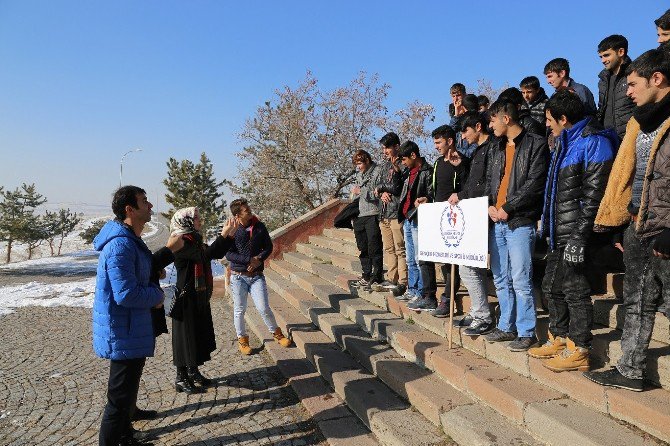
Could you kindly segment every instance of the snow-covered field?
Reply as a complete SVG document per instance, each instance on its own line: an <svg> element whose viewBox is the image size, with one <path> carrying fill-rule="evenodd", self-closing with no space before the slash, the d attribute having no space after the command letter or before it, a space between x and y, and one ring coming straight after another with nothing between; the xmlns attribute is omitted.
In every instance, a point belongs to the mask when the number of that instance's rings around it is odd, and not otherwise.
<svg viewBox="0 0 670 446"><path fill-rule="evenodd" d="M14 246L12 252L12 264L0 264L0 272L10 275L60 276L58 277L79 276L75 280L58 283L45 283L38 281L0 286L0 316L12 313L17 308L31 306L53 307L55 306L92 307L95 285L95 273L98 261L98 254L77 235L97 219L109 220L110 216L87 217L75 231L66 238L63 244L62 255L57 257L51 257L48 246L34 252L32 260L27 260L27 250L20 243ZM142 237L149 244L157 234L164 233L167 229L163 223L152 221L146 225ZM176 283L176 273L170 264L166 271L167 275L162 283ZM214 276L224 275L224 267L215 260L212 264ZM0 259L4 259L6 244L0 245ZM91 277L81 279L82 275Z"/></svg>

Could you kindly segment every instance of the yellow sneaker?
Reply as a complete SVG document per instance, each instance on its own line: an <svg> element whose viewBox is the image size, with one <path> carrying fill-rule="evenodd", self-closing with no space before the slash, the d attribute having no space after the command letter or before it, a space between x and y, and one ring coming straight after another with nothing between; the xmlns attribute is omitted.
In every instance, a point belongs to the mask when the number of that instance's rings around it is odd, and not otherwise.
<svg viewBox="0 0 670 446"><path fill-rule="evenodd" d="M243 336L238 338L239 348L240 352L244 355L251 355L252 353L252 349L249 344L249 337L247 336Z"/></svg>
<svg viewBox="0 0 670 446"><path fill-rule="evenodd" d="M290 339L286 338L279 327L278 326L273 334L274 339L283 347L289 347L292 343Z"/></svg>
<svg viewBox="0 0 670 446"><path fill-rule="evenodd" d="M589 371L590 367L589 362L589 349L578 347L568 338L566 348L559 354L542 362L545 367L555 372L570 371L578 370L579 371Z"/></svg>
<svg viewBox="0 0 670 446"><path fill-rule="evenodd" d="M549 339L543 346L531 348L527 351L529 356L535 358L544 359L553 357L561 353L565 349L566 345L565 338L558 336L554 337L550 332L549 335Z"/></svg>

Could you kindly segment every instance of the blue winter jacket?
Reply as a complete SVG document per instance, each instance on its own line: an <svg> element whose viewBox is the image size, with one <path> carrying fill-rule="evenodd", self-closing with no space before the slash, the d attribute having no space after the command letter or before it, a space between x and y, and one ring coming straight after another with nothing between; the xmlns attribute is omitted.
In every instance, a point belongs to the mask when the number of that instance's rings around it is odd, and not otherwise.
<svg viewBox="0 0 670 446"><path fill-rule="evenodd" d="M604 129L595 118L588 117L561 132L558 138L558 150L553 152L546 184L542 221L542 235L549 238L549 245L551 249L564 247L568 241L585 245L590 237L596 215L606 187L614 156L615 149L618 145L618 136L613 129Z"/></svg>
<svg viewBox="0 0 670 446"><path fill-rule="evenodd" d="M154 354L155 342L150 309L161 302L163 298L162 290L157 286L149 282L152 264L152 253L140 237L136 236L132 230L121 222L115 220L108 222L94 239L94 248L100 252L93 309L93 347L96 354L101 358L118 360L148 357Z"/></svg>

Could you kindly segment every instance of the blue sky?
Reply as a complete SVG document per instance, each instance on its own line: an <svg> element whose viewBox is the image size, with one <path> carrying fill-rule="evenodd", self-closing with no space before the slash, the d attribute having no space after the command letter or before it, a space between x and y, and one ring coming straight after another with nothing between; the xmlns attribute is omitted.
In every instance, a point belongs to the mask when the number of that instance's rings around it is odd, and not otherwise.
<svg viewBox="0 0 670 446"><path fill-rule="evenodd" d="M669 6L657 0L564 1L556 4L533 1L428 2L366 1L319 2L135 1L0 0L0 185L12 188L33 181L50 202L77 207L76 203L107 204L119 180L119 157L137 146L144 150L126 157L123 182L143 186L160 209L164 207L162 179L166 176L167 157L196 160L204 150L214 163L217 177L233 179L238 168L235 153L244 145L237 137L245 120L282 85L296 86L310 68L325 89L346 84L361 70L376 74L392 87L387 104L392 112L414 99L433 104L438 111L436 125L446 120L449 86L457 80L475 88L477 78L490 79L495 86L516 85L523 76L534 74L542 79L543 64L556 56L570 59L573 78L596 91L597 73L602 69L596 52L597 43L607 35L621 33L629 39L631 57L657 45L653 21Z"/></svg>

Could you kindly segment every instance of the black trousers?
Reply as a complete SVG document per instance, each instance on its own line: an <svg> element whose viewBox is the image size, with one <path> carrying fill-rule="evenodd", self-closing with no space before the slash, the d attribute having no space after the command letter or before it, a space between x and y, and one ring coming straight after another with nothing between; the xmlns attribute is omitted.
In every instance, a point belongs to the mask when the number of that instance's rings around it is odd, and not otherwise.
<svg viewBox="0 0 670 446"><path fill-rule="evenodd" d="M359 257L361 264L363 279L379 282L383 282L383 245L378 216L365 216L359 217L354 221L353 225L357 247L360 252Z"/></svg>
<svg viewBox="0 0 670 446"><path fill-rule="evenodd" d="M423 284L422 296L425 298L436 298L437 288L435 262L421 261L419 263L421 276ZM444 300L451 298L450 294L451 274L451 264L439 264L445 281L445 291L440 298ZM460 287L460 278L458 266L455 266L454 287L456 293Z"/></svg>
<svg viewBox="0 0 670 446"><path fill-rule="evenodd" d="M107 394L107 400L102 419L99 436L99 445L104 446L117 446L122 439L130 434L131 424L131 412L134 411L142 373L146 358L123 360L111 360Z"/></svg>
<svg viewBox="0 0 670 446"><path fill-rule="evenodd" d="M545 273L542 284L542 290L547 298L549 313L549 330L554 336L569 337L578 347L590 348L593 336L591 332L593 321L593 306L591 298L591 288L585 274L586 269L591 264L588 255L584 266L572 267L563 262L563 248L548 252Z"/></svg>

